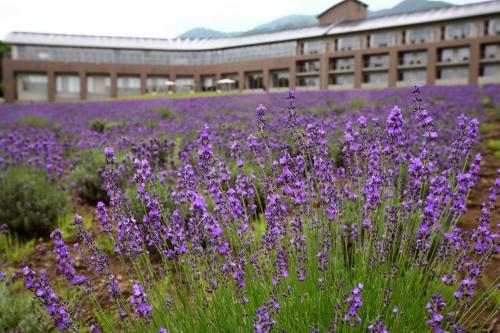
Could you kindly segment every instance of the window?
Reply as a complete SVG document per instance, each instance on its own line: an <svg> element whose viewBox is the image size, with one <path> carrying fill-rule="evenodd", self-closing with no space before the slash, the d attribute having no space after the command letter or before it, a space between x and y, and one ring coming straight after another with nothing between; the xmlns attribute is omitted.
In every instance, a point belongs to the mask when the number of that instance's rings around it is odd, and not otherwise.
<svg viewBox="0 0 500 333"><path fill-rule="evenodd" d="M406 44L414 44L425 43L434 42L435 40L434 30L431 28L420 28L416 29L410 29L406 31Z"/></svg>
<svg viewBox="0 0 500 333"><path fill-rule="evenodd" d="M384 68L388 67L389 63L389 55L387 54L376 54L378 55L373 55L365 56L365 68Z"/></svg>
<svg viewBox="0 0 500 333"><path fill-rule="evenodd" d="M438 71L438 78L447 80L452 79L464 79L468 78L468 67L450 67L448 68L440 68Z"/></svg>
<svg viewBox="0 0 500 333"><path fill-rule="evenodd" d="M105 75L89 75L87 78L87 91L89 95L110 95L111 91L111 80L109 76Z"/></svg>
<svg viewBox="0 0 500 333"><path fill-rule="evenodd" d="M325 53L326 49L326 42L324 41L308 41L303 43L303 54L318 54Z"/></svg>
<svg viewBox="0 0 500 333"><path fill-rule="evenodd" d="M117 80L117 89L118 95L129 94L140 94L141 92L141 82L139 77L135 76L119 76Z"/></svg>
<svg viewBox="0 0 500 333"><path fill-rule="evenodd" d="M319 72L320 70L320 61L318 60L310 60L306 61L301 61L297 62L297 72L300 73L304 73Z"/></svg>
<svg viewBox="0 0 500 333"><path fill-rule="evenodd" d="M330 62L330 70L335 71L353 71L354 69L354 57L346 57L344 58L339 58L331 59Z"/></svg>
<svg viewBox="0 0 500 333"><path fill-rule="evenodd" d="M165 92L168 91L167 80L168 82L168 77L164 76L159 76L155 77L148 77L146 83L146 87L147 93L161 92Z"/></svg>
<svg viewBox="0 0 500 333"><path fill-rule="evenodd" d="M399 81L415 83L425 83L427 79L427 71L424 69L420 70L404 70L399 72Z"/></svg>
<svg viewBox="0 0 500 333"><path fill-rule="evenodd" d="M411 66L426 65L427 63L427 51L412 51L410 52L406 52L400 53L399 62L400 65Z"/></svg>
<svg viewBox="0 0 500 333"><path fill-rule="evenodd" d="M483 45L483 51L482 58L485 59L491 59L500 58L500 44L486 44L488 45Z"/></svg>
<svg viewBox="0 0 500 333"><path fill-rule="evenodd" d="M24 101L48 101L48 79L47 75L43 74L18 74L16 77L16 84L17 100Z"/></svg>
<svg viewBox="0 0 500 333"><path fill-rule="evenodd" d="M397 34L393 32L386 32L384 33L375 33L370 36L370 45L375 48L378 47L387 47L396 45L397 38Z"/></svg>
<svg viewBox="0 0 500 333"><path fill-rule="evenodd" d="M355 37L343 37L338 39L338 50L341 51L348 51L353 50L360 49L362 44L362 37L358 36L353 36Z"/></svg>
<svg viewBox="0 0 500 333"><path fill-rule="evenodd" d="M347 86L353 86L354 84L354 75L352 74L339 74L335 75L331 75L330 78L330 84L334 85Z"/></svg>
<svg viewBox="0 0 500 333"><path fill-rule="evenodd" d="M445 28L445 39L448 40L465 39L463 38L477 37L477 30L476 26L472 23L457 23L459 24L455 24L447 25Z"/></svg>
<svg viewBox="0 0 500 333"><path fill-rule="evenodd" d="M288 88L290 84L289 85L290 78L290 74L288 69L284 69L286 70L273 70L270 72L271 76L271 87L274 88Z"/></svg>
<svg viewBox="0 0 500 333"><path fill-rule="evenodd" d="M119 50L117 53L117 62L119 63L136 64L141 64L145 62L145 56L143 51L125 50Z"/></svg>
<svg viewBox="0 0 500 333"><path fill-rule="evenodd" d="M480 76L485 77L498 77L500 74L500 65L496 64L486 64L481 67L481 71Z"/></svg>
<svg viewBox="0 0 500 333"><path fill-rule="evenodd" d="M56 78L56 93L75 94L79 94L80 90L80 77L77 75L57 75Z"/></svg>
<svg viewBox="0 0 500 333"><path fill-rule="evenodd" d="M176 92L184 93L189 92L193 92L195 84L194 77L190 76L179 76L177 77L176 78Z"/></svg>
<svg viewBox="0 0 500 333"><path fill-rule="evenodd" d="M282 57L288 57L296 55L297 42L293 41L289 42L284 42L234 48L221 50L199 51L162 51L158 50L148 51L125 49L114 50L112 49L90 48L64 47L19 46L19 51L18 58L22 60L33 60L75 62L100 63L148 64L168 64L189 65L212 64L224 63L260 59ZM325 52L326 48L326 43L322 41L307 42L309 52Z"/></svg>
<svg viewBox="0 0 500 333"><path fill-rule="evenodd" d="M388 83L388 73L386 72L373 72L371 73L364 73L364 83L387 85Z"/></svg>
<svg viewBox="0 0 500 333"><path fill-rule="evenodd" d="M17 77L21 82L22 90L26 92L47 92L48 86L48 80L47 75L39 74L22 74Z"/></svg>
<svg viewBox="0 0 500 333"><path fill-rule="evenodd" d="M298 78L298 80L297 85L300 87L314 87L319 88L320 86L320 80L318 76L311 76L309 77L302 77Z"/></svg>
<svg viewBox="0 0 500 333"><path fill-rule="evenodd" d="M263 76L262 72L247 72L249 73L245 73L245 89L251 90L256 89L264 89L263 80Z"/></svg>
<svg viewBox="0 0 500 333"><path fill-rule="evenodd" d="M439 54L439 62L445 62L443 63L452 62L450 63L457 62L461 62L468 61L470 56L470 51L469 47L460 47L458 48L452 48L440 49Z"/></svg>
<svg viewBox="0 0 500 333"><path fill-rule="evenodd" d="M204 91L215 91L216 89L216 87L215 76L211 75L204 75L202 76L201 77L201 90Z"/></svg>
<svg viewBox="0 0 500 333"><path fill-rule="evenodd" d="M234 84L226 85L222 88L228 88L225 86L228 86L231 90L231 88L235 88L232 90L238 90L239 88L239 74L237 73L227 73L225 74L221 74L221 79L229 79L234 81Z"/></svg>
<svg viewBox="0 0 500 333"><path fill-rule="evenodd" d="M493 19L489 21L489 25L488 34L493 36L495 35L499 35L500 33L500 19Z"/></svg>

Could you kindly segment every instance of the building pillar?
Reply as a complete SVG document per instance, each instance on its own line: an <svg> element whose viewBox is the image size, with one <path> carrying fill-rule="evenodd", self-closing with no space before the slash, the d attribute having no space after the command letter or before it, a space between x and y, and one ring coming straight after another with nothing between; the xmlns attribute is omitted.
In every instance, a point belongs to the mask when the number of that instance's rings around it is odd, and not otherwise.
<svg viewBox="0 0 500 333"><path fill-rule="evenodd" d="M85 72L81 71L80 73L79 71L80 85L80 100L87 100L87 76Z"/></svg>
<svg viewBox="0 0 500 333"><path fill-rule="evenodd" d="M176 78L177 74L176 73L172 73L172 75L169 75L171 81L175 83L176 83ZM176 93L177 89L177 86L175 85L171 86L169 88L171 92Z"/></svg>
<svg viewBox="0 0 500 333"><path fill-rule="evenodd" d="M193 88L195 92L201 92L202 90L201 75L199 74L194 74L194 86Z"/></svg>
<svg viewBox="0 0 500 333"><path fill-rule="evenodd" d="M47 71L48 85L48 100L49 102L53 102L55 101L56 93L56 89L55 74L53 70L49 70Z"/></svg>
<svg viewBox="0 0 500 333"><path fill-rule="evenodd" d="M328 56L326 55L322 55L320 59L320 89L325 91L328 87L328 81L329 69Z"/></svg>
<svg viewBox="0 0 500 333"><path fill-rule="evenodd" d="M110 74L111 86L111 98L116 98L118 95L117 78L117 73L114 71L113 70Z"/></svg>
<svg viewBox="0 0 500 333"><path fill-rule="evenodd" d="M362 84L362 70L364 66L363 60L363 56L361 52L356 52L354 56L355 65L354 66L354 88L356 89L360 89Z"/></svg>
<svg viewBox="0 0 500 333"><path fill-rule="evenodd" d="M434 85L437 77L437 53L438 51L435 45L432 45L427 48L427 84L430 85Z"/></svg>
<svg viewBox="0 0 500 333"><path fill-rule="evenodd" d="M263 85L264 91L269 92L270 84L270 77L269 68L265 67L263 70Z"/></svg>
<svg viewBox="0 0 500 333"><path fill-rule="evenodd" d="M145 72L141 72L140 75L141 93L143 95L147 93L147 76Z"/></svg>
<svg viewBox="0 0 500 333"><path fill-rule="evenodd" d="M296 88L296 64L295 60L291 60L290 62L289 69L289 76L290 74L289 83L289 87L291 90L295 90Z"/></svg>
<svg viewBox="0 0 500 333"><path fill-rule="evenodd" d="M390 50L389 53L389 59L388 80L388 86L391 87L396 87L396 85L398 78L398 65L399 63L398 54L397 50Z"/></svg>
<svg viewBox="0 0 500 333"><path fill-rule="evenodd" d="M3 90L4 98L6 103L15 103L15 89L16 81L14 72L12 68L10 59L4 58L2 61Z"/></svg>
<svg viewBox="0 0 500 333"><path fill-rule="evenodd" d="M221 80L221 74L222 73L219 72L215 73L214 78L215 82L214 80L215 90L218 91L219 91L220 88L217 82L220 80Z"/></svg>
<svg viewBox="0 0 500 333"><path fill-rule="evenodd" d="M242 92L245 90L245 76L243 71L241 71L238 73L239 79L239 91Z"/></svg>
<svg viewBox="0 0 500 333"><path fill-rule="evenodd" d="M481 58L480 44L478 40L473 40L475 41L471 41L469 45L470 49L469 62L469 79L468 77L469 84L474 84L478 83L480 58Z"/></svg>

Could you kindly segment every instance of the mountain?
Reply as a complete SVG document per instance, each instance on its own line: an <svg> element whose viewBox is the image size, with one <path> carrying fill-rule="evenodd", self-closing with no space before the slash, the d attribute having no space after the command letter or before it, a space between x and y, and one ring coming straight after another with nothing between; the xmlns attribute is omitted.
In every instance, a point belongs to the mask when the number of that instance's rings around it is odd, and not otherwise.
<svg viewBox="0 0 500 333"><path fill-rule="evenodd" d="M451 6L452 4L442 1L415 0L404 0L390 9L384 9L376 11L369 11L368 17L375 17L389 15L407 13L418 11L444 7Z"/></svg>
<svg viewBox="0 0 500 333"><path fill-rule="evenodd" d="M250 35L254 34L274 32L292 29L300 28L317 25L319 23L318 19L314 16L310 15L287 15L289 16L282 17L267 23L258 26L248 31L241 33L241 35Z"/></svg>
<svg viewBox="0 0 500 333"><path fill-rule="evenodd" d="M178 38L182 38L186 39L191 38L218 38L229 37L231 33L226 33L211 29L200 27L196 28L194 28L187 31L177 37Z"/></svg>
<svg viewBox="0 0 500 333"><path fill-rule="evenodd" d="M201 27L189 30L177 37L179 38L218 38L244 36L263 33L268 33L313 26L318 24L318 20L315 15L288 15L258 26L250 30L242 32L230 32L228 33ZM407 13L417 11L444 7L453 5L444 1L416 0L404 0L391 8L368 12L368 17L376 17L388 15Z"/></svg>
<svg viewBox="0 0 500 333"><path fill-rule="evenodd" d="M200 27L188 30L176 38L211 38L232 37L252 35L262 33L267 33L300 28L317 25L318 23L316 16L310 15L288 15L258 26L250 30L242 32L232 32L226 33L211 29Z"/></svg>

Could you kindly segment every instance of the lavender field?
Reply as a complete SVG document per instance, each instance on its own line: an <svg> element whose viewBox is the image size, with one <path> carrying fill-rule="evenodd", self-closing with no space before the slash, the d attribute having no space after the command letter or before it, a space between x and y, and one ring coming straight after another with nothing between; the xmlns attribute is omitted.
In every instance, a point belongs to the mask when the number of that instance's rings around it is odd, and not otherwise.
<svg viewBox="0 0 500 333"><path fill-rule="evenodd" d="M498 203L500 188L500 85L468 86L358 91L298 92L158 100L0 106L0 332L468 332L495 331L499 328Z"/></svg>

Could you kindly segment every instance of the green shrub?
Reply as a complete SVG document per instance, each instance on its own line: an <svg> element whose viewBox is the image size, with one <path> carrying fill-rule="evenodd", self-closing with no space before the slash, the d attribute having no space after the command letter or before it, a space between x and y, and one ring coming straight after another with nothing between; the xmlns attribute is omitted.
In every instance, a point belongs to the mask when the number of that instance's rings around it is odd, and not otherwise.
<svg viewBox="0 0 500 333"><path fill-rule="evenodd" d="M144 121L144 125L149 128L154 128L158 125L158 121L154 119L147 119Z"/></svg>
<svg viewBox="0 0 500 333"><path fill-rule="evenodd" d="M106 128L106 122L104 119L100 118L92 118L90 122L90 126L91 130L99 133L103 133L105 128Z"/></svg>
<svg viewBox="0 0 500 333"><path fill-rule="evenodd" d="M1 283L0 283L0 332L16 332L25 333L48 332L52 331L50 325L50 321L46 311L41 311L33 301L32 296L26 293L21 293L10 291L14 286L8 287Z"/></svg>
<svg viewBox="0 0 500 333"><path fill-rule="evenodd" d="M35 116L27 116L17 121L17 125L19 126L34 127L38 128L55 129L60 125L56 122L48 120L48 119Z"/></svg>
<svg viewBox="0 0 500 333"><path fill-rule="evenodd" d="M165 119L169 119L174 118L175 115L173 111L170 109L166 107L155 108L155 112L159 113L161 117Z"/></svg>
<svg viewBox="0 0 500 333"><path fill-rule="evenodd" d="M126 126L128 122L124 119L111 120L107 120L102 118L93 118L90 122L90 129L95 132L102 133L106 130L110 130L121 127Z"/></svg>
<svg viewBox="0 0 500 333"><path fill-rule="evenodd" d="M366 100L361 98L357 98L359 99L355 99L351 100L349 105L351 109L359 109L365 106L366 104Z"/></svg>
<svg viewBox="0 0 500 333"><path fill-rule="evenodd" d="M20 166L11 169L4 174L0 183L0 224L7 224L10 230L17 233L22 237L43 236L48 236L53 227L57 222L58 217L63 213L66 204L67 196L65 192L57 189L55 184L49 182L43 172L37 172L32 169L25 166Z"/></svg>
<svg viewBox="0 0 500 333"><path fill-rule="evenodd" d="M123 119L120 119L116 120L112 120L105 123L105 130L109 130L117 128L126 126L128 124L127 120Z"/></svg>
<svg viewBox="0 0 500 333"><path fill-rule="evenodd" d="M103 187L103 181L101 177L101 173L105 166L105 156L103 151L97 150L83 150L80 155L80 161L72 173L72 179L76 196L84 202L94 205L99 201L106 201L106 192Z"/></svg>
<svg viewBox="0 0 500 333"><path fill-rule="evenodd" d="M487 96L483 98L482 102L483 106L487 107L491 107L493 106L493 102L491 97L489 96Z"/></svg>

